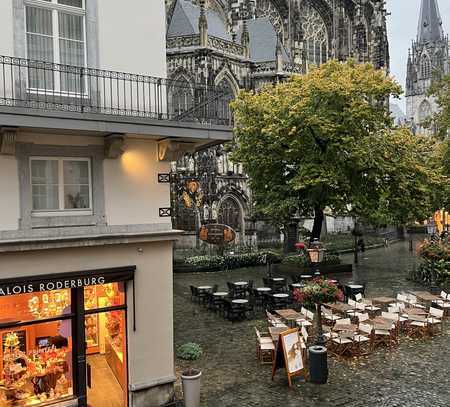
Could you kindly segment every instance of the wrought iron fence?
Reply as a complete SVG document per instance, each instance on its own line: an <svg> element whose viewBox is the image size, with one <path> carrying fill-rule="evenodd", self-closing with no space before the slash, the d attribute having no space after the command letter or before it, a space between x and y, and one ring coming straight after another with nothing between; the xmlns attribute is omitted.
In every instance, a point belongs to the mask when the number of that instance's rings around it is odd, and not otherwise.
<svg viewBox="0 0 450 407"><path fill-rule="evenodd" d="M231 125L232 119L229 104L232 97L226 90L211 86L136 74L65 65L6 56L0 56L0 106L5 106L118 116L213 124Z"/></svg>

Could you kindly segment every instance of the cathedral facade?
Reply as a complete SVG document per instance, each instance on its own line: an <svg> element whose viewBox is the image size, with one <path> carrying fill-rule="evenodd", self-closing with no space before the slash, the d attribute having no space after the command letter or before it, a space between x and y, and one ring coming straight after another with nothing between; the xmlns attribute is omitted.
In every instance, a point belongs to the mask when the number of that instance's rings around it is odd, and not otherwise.
<svg viewBox="0 0 450 407"><path fill-rule="evenodd" d="M195 84L214 86L228 96L218 102L217 110L222 112L225 125L230 114L228 104L236 95L239 89L257 89L266 84L272 84L283 80L294 74L302 74L330 59L346 60L351 57L362 63L369 62L378 68L389 70L389 56L386 23L385 0L166 0L167 16L167 66L169 79L185 84L186 92L172 96L172 106L178 113L189 112L189 105ZM252 198L248 186L247 178L240 165L230 161L225 146L219 145L184 157L173 165L177 181L174 187L173 212L175 226L194 235L202 223L224 223L234 228L240 242L251 243L257 232L261 237L265 232L252 217ZM189 206L182 197L192 193L192 188L201 191L201 199Z"/></svg>
<svg viewBox="0 0 450 407"><path fill-rule="evenodd" d="M443 30L441 16L439 11L438 0L422 0L419 19L417 37L409 51L407 69L406 92L406 112L407 120L411 123L413 128L417 132L428 133L432 131L424 128L423 124L438 108L433 97L429 96L428 92L433 80L437 79L443 75L450 73L449 45L449 41Z"/></svg>

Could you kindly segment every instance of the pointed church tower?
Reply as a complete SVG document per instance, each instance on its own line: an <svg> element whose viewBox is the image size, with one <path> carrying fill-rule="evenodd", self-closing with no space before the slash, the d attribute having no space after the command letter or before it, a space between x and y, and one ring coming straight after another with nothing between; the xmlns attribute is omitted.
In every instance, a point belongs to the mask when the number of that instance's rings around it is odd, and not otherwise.
<svg viewBox="0 0 450 407"><path fill-rule="evenodd" d="M421 125L429 116L437 110L436 104L433 98L428 96L427 92L431 85L434 77L449 73L449 55L448 38L444 34L441 16L439 11L438 0L422 0L416 41L412 42L412 47L408 55L406 87L406 112L408 119L416 130L422 132L427 132Z"/></svg>

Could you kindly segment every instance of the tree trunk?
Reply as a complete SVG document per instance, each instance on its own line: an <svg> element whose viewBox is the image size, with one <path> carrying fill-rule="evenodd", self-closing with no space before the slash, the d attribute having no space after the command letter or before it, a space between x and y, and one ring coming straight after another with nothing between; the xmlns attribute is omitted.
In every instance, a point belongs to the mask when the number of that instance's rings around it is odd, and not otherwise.
<svg viewBox="0 0 450 407"><path fill-rule="evenodd" d="M324 217L324 211L322 207L316 206L315 209L315 214L313 228L311 233L310 242L313 242L315 238L316 239L320 240L322 228Z"/></svg>
<svg viewBox="0 0 450 407"><path fill-rule="evenodd" d="M292 253L296 251L295 244L297 243L298 237L298 223L293 221L285 226L284 231L284 254L287 254Z"/></svg>

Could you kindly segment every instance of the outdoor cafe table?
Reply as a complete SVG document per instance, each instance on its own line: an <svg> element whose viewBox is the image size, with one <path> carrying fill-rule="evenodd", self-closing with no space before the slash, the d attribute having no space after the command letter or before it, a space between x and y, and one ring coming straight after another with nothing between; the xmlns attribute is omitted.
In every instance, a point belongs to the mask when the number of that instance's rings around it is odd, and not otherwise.
<svg viewBox="0 0 450 407"><path fill-rule="evenodd" d="M412 308L406 308L402 311L404 315L405 314L413 316L424 316L428 315L428 312L425 310L420 308L416 308L414 307Z"/></svg>
<svg viewBox="0 0 450 407"><path fill-rule="evenodd" d="M303 319L304 317L302 314L292 309L281 309L279 310L274 310L276 311L274 312L287 321L295 324L296 319Z"/></svg>
<svg viewBox="0 0 450 407"><path fill-rule="evenodd" d="M332 330L338 332L342 331L349 332L356 332L358 329L358 325L354 324L336 324L333 328Z"/></svg>
<svg viewBox="0 0 450 407"><path fill-rule="evenodd" d="M366 324L366 322L374 326L375 329L385 330L389 330L391 329L393 325L393 321L389 319L381 317L375 317L375 318L365 321Z"/></svg>
<svg viewBox="0 0 450 407"><path fill-rule="evenodd" d="M244 286L248 285L248 282L240 281L232 283L236 286Z"/></svg>
<svg viewBox="0 0 450 407"><path fill-rule="evenodd" d="M277 342L281 333L284 332L290 328L282 327L269 327L268 329L273 341L276 342Z"/></svg>
<svg viewBox="0 0 450 407"><path fill-rule="evenodd" d="M208 291L212 290L213 287L212 286L208 286L204 285L206 286L199 286L196 288L200 291Z"/></svg>
<svg viewBox="0 0 450 407"><path fill-rule="evenodd" d="M396 302L396 299L391 297L384 296L380 296L380 297L369 298L369 300L372 300L372 303L377 304L379 304L385 306Z"/></svg>
<svg viewBox="0 0 450 407"><path fill-rule="evenodd" d="M440 299L440 297L432 294L428 292L424 291L411 291L411 293L421 300L425 301L426 302L432 302Z"/></svg>
<svg viewBox="0 0 450 407"><path fill-rule="evenodd" d="M354 310L356 308L347 304L339 302L335 303L328 303L323 305L333 311L344 314L348 311Z"/></svg>

